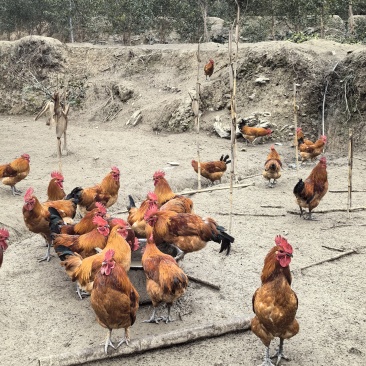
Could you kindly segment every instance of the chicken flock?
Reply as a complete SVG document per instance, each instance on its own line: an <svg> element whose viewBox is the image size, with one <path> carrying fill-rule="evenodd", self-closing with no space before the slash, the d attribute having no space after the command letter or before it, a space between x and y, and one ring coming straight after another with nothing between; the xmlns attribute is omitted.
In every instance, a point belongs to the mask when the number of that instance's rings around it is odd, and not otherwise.
<svg viewBox="0 0 366 366"><path fill-rule="evenodd" d="M115 349L131 340L130 329L135 322L139 304L139 294L129 278L132 251L142 250L141 262L146 278L146 289L152 303L153 311L151 317L143 322L152 323L169 322L173 321L171 310L174 303L185 294L188 288L188 276L181 267L179 261L187 254L202 250L210 242L219 244L218 252L228 255L235 240L213 217L203 218L194 213L194 204L191 199L172 190L163 171L156 171L152 178L152 191L146 194L146 199L137 206L132 195L128 196L129 203L126 218L112 217L108 210L117 201L120 188L120 171L114 165L100 183L90 187L76 187L66 194L64 190L64 178L61 172L53 171L47 189L47 201L40 202L33 188L29 186L24 195L23 216L25 225L31 233L39 234L44 238L47 246L46 254L38 261L50 261L52 247L71 281L76 283L77 294L81 299L90 295L90 303L95 313L98 323L108 331L104 346L105 354L110 347ZM251 330L263 343L266 349L263 365L272 366L269 350L271 341L277 336L281 340L276 355L278 365L284 357L283 348L284 341L299 333L299 325L296 319L298 300L296 294L291 287L291 275L289 267L294 250L285 237L277 235L275 239L275 245L268 251L261 274L261 285L255 292L252 300L254 316L251 322ZM326 158L322 156L306 179L300 179L294 186L293 193L300 210L300 217L313 220L312 211L318 206L328 189ZM14 196L22 194L15 186L30 174L30 158L27 153L7 164L0 165L0 178L3 184L10 186ZM229 155L223 155L217 160L203 162L191 161L193 170L200 173L212 185L223 177L230 162ZM314 142L306 139L300 127L296 139L302 163L313 161L322 153L327 140L325 135ZM273 144L264 162L263 178L268 181L268 187L274 188L281 176L283 163ZM249 127L243 119L239 124L239 130L245 140L254 145L255 140L272 134L272 130L259 127ZM3 261L3 255L8 246L9 234L8 229L0 228L0 268ZM116 329L124 329L124 335L117 344L112 342L112 331ZM212 76L214 63L211 59L204 69L206 77ZM159 304L166 304L167 314L158 316L157 312ZM174 257L170 254L172 248L178 254Z"/></svg>

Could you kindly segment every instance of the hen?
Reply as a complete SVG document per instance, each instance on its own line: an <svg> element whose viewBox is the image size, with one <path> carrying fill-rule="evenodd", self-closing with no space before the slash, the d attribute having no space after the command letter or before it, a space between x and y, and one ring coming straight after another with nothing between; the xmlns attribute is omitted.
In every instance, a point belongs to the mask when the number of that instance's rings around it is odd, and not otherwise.
<svg viewBox="0 0 366 366"><path fill-rule="evenodd" d="M211 59L209 59L209 61L206 65L205 63L204 69L204 73L206 77L206 81L208 76L209 80L212 75L214 70L214 61Z"/></svg>
<svg viewBox="0 0 366 366"><path fill-rule="evenodd" d="M253 144L254 144L254 142L258 137L262 137L266 136L271 135L273 131L272 130L268 128L258 127L249 127L246 120L242 119L238 126L240 132L244 138L245 139Z"/></svg>
<svg viewBox="0 0 366 366"><path fill-rule="evenodd" d="M264 178L268 180L269 187L273 188L277 181L281 176L281 172L282 164L280 156L273 145L272 145L270 149L270 153L268 155L264 166L264 170L262 174Z"/></svg>
<svg viewBox="0 0 366 366"><path fill-rule="evenodd" d="M115 253L113 249L109 249L105 254L100 271L96 274L91 295L91 305L96 315L97 320L101 326L108 329L107 337L104 348L106 355L109 347L116 348L111 341L112 329L125 328L125 335L118 344L117 348L124 343L129 344L130 338L130 328L134 323L136 319L136 315L139 305L139 295L129 279L125 270L122 266L113 259Z"/></svg>
<svg viewBox="0 0 366 366"><path fill-rule="evenodd" d="M62 174L62 173L55 171L51 173L51 179L49 183L47 191L48 201L51 201L60 200L64 199L66 195L63 186L64 178Z"/></svg>
<svg viewBox="0 0 366 366"><path fill-rule="evenodd" d="M78 187L74 188L66 197L67 198L73 197L77 199L79 208L83 215L94 208L95 208L95 203L99 202L105 205L107 208L111 206L116 202L118 198L118 194L120 186L120 170L116 167L112 167L110 172L104 178L101 183L91 187L86 188Z"/></svg>
<svg viewBox="0 0 366 366"><path fill-rule="evenodd" d="M295 196L300 209L300 217L304 215L304 219L305 217L303 207L309 210L307 219L312 219L312 210L318 206L321 200L328 191L328 185L326 165L326 158L322 157L317 165L313 169L309 176L308 176L304 182L301 178L295 186L293 192Z"/></svg>
<svg viewBox="0 0 366 366"><path fill-rule="evenodd" d="M95 276L101 267L105 254L109 249L113 249L115 251L114 260L118 263L128 272L131 264L131 252L136 251L139 247L138 241L135 237L132 230L129 230L128 223L121 219L113 219L113 227L108 237L107 243L105 247L101 252L83 259L80 255L71 251L68 247L59 246L57 250L59 257L64 260L60 263L64 266L69 277L78 284L77 289L80 298L82 298L81 289L85 293L90 293L92 289Z"/></svg>
<svg viewBox="0 0 366 366"><path fill-rule="evenodd" d="M297 130L296 134L297 136L297 143L299 147L301 144L310 145L315 144L310 140L306 139L301 127L298 127ZM296 145L296 140L295 143Z"/></svg>
<svg viewBox="0 0 366 366"><path fill-rule="evenodd" d="M299 149L302 162L303 163L308 160L312 161L323 152L324 147L327 141L327 137L323 135L313 144L304 144L306 143L299 144Z"/></svg>
<svg viewBox="0 0 366 366"><path fill-rule="evenodd" d="M165 177L165 173L162 171L156 171L153 176L154 185L155 187L154 192L157 196L158 200L158 206L162 212L166 210L180 213L191 213L193 210L193 201L189 198L182 195L178 195L173 192L168 182Z"/></svg>
<svg viewBox="0 0 366 366"><path fill-rule="evenodd" d="M22 154L21 157L14 160L10 163L2 165L0 165L0 179L2 179L2 183L11 187L12 192L13 196L21 194L21 191L16 188L15 185L22 180L27 177L30 171L30 156L27 154Z"/></svg>
<svg viewBox="0 0 366 366"><path fill-rule="evenodd" d="M146 234L145 229L146 224L144 216L148 209L153 207L157 207L157 197L155 193L149 192L146 199L142 202L139 208L137 208L135 203L131 195L128 196L130 204L127 208L128 210L128 216L127 221L131 226L137 237L142 238L146 238Z"/></svg>
<svg viewBox="0 0 366 366"><path fill-rule="evenodd" d="M152 236L148 239L142 258L142 266L143 266L146 278L146 290L151 299L154 308L153 313L150 319L143 322L158 323L161 319L167 323L173 321L171 317L171 309L173 302L180 298L186 291L188 284L188 278L172 256L165 254L158 249L153 240ZM156 309L160 303L166 303L168 311L167 317L156 318Z"/></svg>
<svg viewBox="0 0 366 366"><path fill-rule="evenodd" d="M105 248L110 230L108 222L100 216L95 216L93 219L93 223L96 224L96 228L91 231L81 235L56 234L52 233L54 249L58 253L60 251L58 247L67 248L72 252L79 253L82 258L90 256L96 253L96 250Z"/></svg>
<svg viewBox="0 0 366 366"><path fill-rule="evenodd" d="M50 248L52 243L51 232L49 227L50 219L50 214L48 210L49 207L54 207L59 213L63 220L69 221L75 216L76 210L76 203L73 199L67 200L48 201L42 204L40 203L38 199L34 194L33 188L29 188L24 196L24 203L22 211L25 224L30 231L34 233L39 234L46 240L48 246L46 256L40 259L40 261L46 260L49 261L51 256L50 253Z"/></svg>
<svg viewBox="0 0 366 366"><path fill-rule="evenodd" d="M219 161L201 162L200 165L200 174L204 177L210 180L212 185L217 179L221 184L221 179L223 175L227 169L227 165L232 161L230 160L229 159L229 155L223 156L225 155L222 155ZM198 162L192 159L191 164L195 172L198 173Z"/></svg>
<svg viewBox="0 0 366 366"><path fill-rule="evenodd" d="M234 241L233 237L225 232L225 228L219 225L211 218L202 219L199 215L184 213L179 213L171 211L159 211L155 208L151 208L145 215L145 220L151 227L147 231L148 238L152 234L158 247L165 243L173 244L185 253L189 253L203 249L210 240L221 244L220 253L226 250L227 255L230 253L231 245Z"/></svg>
<svg viewBox="0 0 366 366"><path fill-rule="evenodd" d="M276 364L277 366L282 358L286 358L283 353L283 347L284 339L288 339L299 333L299 324L295 318L298 306L298 300L296 294L291 287L292 278L289 266L292 257L293 249L286 239L280 236L276 236L275 241L275 246L270 250L265 259L261 277L261 286L255 292L252 299L253 309L255 316L251 321L251 330L256 336L260 338L266 348L265 357L262 366L273 366L269 354L269 349L271 341L276 337L280 337L280 343L276 354L277 360Z"/></svg>
<svg viewBox="0 0 366 366"><path fill-rule="evenodd" d="M0 228L0 268L1 268L3 260L3 254L8 247L7 241L9 238L9 234L8 230L4 228Z"/></svg>

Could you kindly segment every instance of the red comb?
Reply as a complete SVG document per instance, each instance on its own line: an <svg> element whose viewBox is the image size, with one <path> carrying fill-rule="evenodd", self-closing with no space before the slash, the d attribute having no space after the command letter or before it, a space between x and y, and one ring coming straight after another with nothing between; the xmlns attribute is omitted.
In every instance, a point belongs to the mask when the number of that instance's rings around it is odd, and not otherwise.
<svg viewBox="0 0 366 366"><path fill-rule="evenodd" d="M99 213L104 214L102 215L106 214L107 211L105 206L101 203L100 202L96 202L95 205L98 209Z"/></svg>
<svg viewBox="0 0 366 366"><path fill-rule="evenodd" d="M302 129L301 127L297 127L296 131L298 132L303 130Z"/></svg>
<svg viewBox="0 0 366 366"><path fill-rule="evenodd" d="M53 171L51 174L51 178L55 178L59 180L64 180L64 178L62 174L63 173L61 173L57 171Z"/></svg>
<svg viewBox="0 0 366 366"><path fill-rule="evenodd" d="M156 207L151 207L151 208L147 210L144 216L145 221L151 216L157 212L158 212L158 208Z"/></svg>
<svg viewBox="0 0 366 366"><path fill-rule="evenodd" d="M0 236L4 237L6 240L9 236L9 232L8 230L4 228L0 228Z"/></svg>
<svg viewBox="0 0 366 366"><path fill-rule="evenodd" d="M147 198L152 201L157 201L158 199L157 195L153 192L149 192L147 195Z"/></svg>
<svg viewBox="0 0 366 366"><path fill-rule="evenodd" d="M293 251L293 250L292 246L288 243L287 239L279 235L277 235L275 239L275 241L276 245L282 247L284 251L291 254Z"/></svg>
<svg viewBox="0 0 366 366"><path fill-rule="evenodd" d="M110 250L107 250L106 254L105 252L104 262L108 262L112 260L115 253L116 252L112 249L108 249Z"/></svg>
<svg viewBox="0 0 366 366"><path fill-rule="evenodd" d="M324 164L325 162L326 164L326 157L324 156L320 158L320 162Z"/></svg>
<svg viewBox="0 0 366 366"><path fill-rule="evenodd" d="M275 150L275 146L273 145L271 145L270 149L273 150Z"/></svg>
<svg viewBox="0 0 366 366"><path fill-rule="evenodd" d="M161 171L156 171L153 176L153 179L163 178L165 176L165 172Z"/></svg>
<svg viewBox="0 0 366 366"><path fill-rule="evenodd" d="M21 155L21 157L26 159L29 160L30 158L29 154L24 153L24 154Z"/></svg>
<svg viewBox="0 0 366 366"><path fill-rule="evenodd" d="M24 201L26 202L32 198L34 191L34 189L30 187L26 192L24 196Z"/></svg>
<svg viewBox="0 0 366 366"><path fill-rule="evenodd" d="M120 218L113 218L112 221L112 225L114 226L119 225L125 227L127 227L127 222L124 220Z"/></svg>
<svg viewBox="0 0 366 366"><path fill-rule="evenodd" d="M118 169L116 166L115 166L114 166L110 169L115 173L121 174L120 173L119 167Z"/></svg>
<svg viewBox="0 0 366 366"><path fill-rule="evenodd" d="M104 226L108 225L108 222L100 216L95 216L93 219L93 223L99 226Z"/></svg>

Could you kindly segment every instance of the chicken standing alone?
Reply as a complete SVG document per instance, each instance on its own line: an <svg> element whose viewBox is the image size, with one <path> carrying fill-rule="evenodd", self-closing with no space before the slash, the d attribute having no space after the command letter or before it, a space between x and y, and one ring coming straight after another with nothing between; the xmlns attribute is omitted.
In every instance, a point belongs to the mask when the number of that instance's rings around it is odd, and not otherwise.
<svg viewBox="0 0 366 366"><path fill-rule="evenodd" d="M9 238L9 234L8 230L4 228L0 228L0 267L2 266L3 258L3 254L8 247L7 241Z"/></svg>
<svg viewBox="0 0 366 366"><path fill-rule="evenodd" d="M277 181L281 176L281 172L282 164L280 156L273 145L272 145L270 149L270 153L268 155L264 166L264 170L262 174L264 178L268 180L269 187L273 188Z"/></svg>
<svg viewBox="0 0 366 366"><path fill-rule="evenodd" d="M204 73L206 77L206 81L208 76L209 80L212 75L214 70L214 61L211 59L209 59L209 61L206 65L205 63L204 69Z"/></svg>
<svg viewBox="0 0 366 366"><path fill-rule="evenodd" d="M261 277L261 286L255 292L252 299L253 309L255 316L251 321L251 330L256 336L260 338L266 348L264 361L261 366L273 366L269 354L269 349L271 341L276 337L280 337L280 342L278 350L274 357L277 357L276 365L278 365L281 359L286 357L283 353L283 347L284 339L288 339L299 333L299 324L295 318L298 306L298 300L296 294L291 287L292 278L289 266L292 257L293 249L286 239L280 236L276 236L275 241L275 246L270 250L265 259Z"/></svg>
<svg viewBox="0 0 366 366"><path fill-rule="evenodd" d="M109 346L115 349L124 343L129 344L130 338L130 327L135 323L137 310L139 306L139 295L129 279L125 269L113 259L115 253L113 249L109 249L105 254L100 270L95 277L90 301L99 323L103 327L108 329L108 332L104 348L106 355ZM112 329L125 328L125 335L115 348L111 340Z"/></svg>
<svg viewBox="0 0 366 366"><path fill-rule="evenodd" d="M268 128L258 127L251 127L247 125L247 121L243 119L242 119L238 125L239 130L242 135L244 139L254 144L254 141L259 137L264 137L272 134L272 130Z"/></svg>
<svg viewBox="0 0 366 366"><path fill-rule="evenodd" d="M12 192L13 196L21 194L21 191L14 186L19 182L27 177L30 171L30 156L27 154L22 154L21 157L14 160L10 163L2 165L0 165L0 179L2 179L2 183L11 187Z"/></svg>
<svg viewBox="0 0 366 366"><path fill-rule="evenodd" d="M221 184L221 179L223 175L226 171L227 169L227 165L232 161L230 160L229 159L229 155L224 156L223 154L218 161L202 162L200 162L200 174L204 177L210 180L212 185L217 179ZM198 173L198 162L192 159L191 164L195 172Z"/></svg>

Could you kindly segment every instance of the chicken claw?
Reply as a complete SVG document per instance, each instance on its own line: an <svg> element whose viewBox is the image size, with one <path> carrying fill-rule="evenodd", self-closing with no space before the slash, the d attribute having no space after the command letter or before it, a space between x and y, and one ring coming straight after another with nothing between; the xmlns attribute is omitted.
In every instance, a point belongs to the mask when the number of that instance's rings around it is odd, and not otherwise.
<svg viewBox="0 0 366 366"><path fill-rule="evenodd" d="M280 339L280 343L279 347L276 352L271 358L276 358L277 356L276 366L278 366L282 358L286 360L290 360L289 359L283 352L283 346L284 340L282 339Z"/></svg>
<svg viewBox="0 0 366 366"><path fill-rule="evenodd" d="M142 321L144 323L154 323L158 324L160 320L164 319L160 317L158 319L156 316L156 308L154 308L152 315L149 319Z"/></svg>
<svg viewBox="0 0 366 366"><path fill-rule="evenodd" d="M264 360L262 364L258 366L275 366L271 361L269 354L269 347L266 347L266 350Z"/></svg>
<svg viewBox="0 0 366 366"><path fill-rule="evenodd" d="M21 195L22 192L19 190L14 186L11 187L12 193L13 196L20 195Z"/></svg>
<svg viewBox="0 0 366 366"><path fill-rule="evenodd" d="M87 292L82 290L77 283L76 290L76 291L80 299L82 300L86 297L90 296L90 293Z"/></svg>
<svg viewBox="0 0 366 366"><path fill-rule="evenodd" d="M125 335L118 344L116 348L118 348L124 343L126 343L127 346L129 346L130 338L129 332L129 328L128 327L125 331Z"/></svg>
<svg viewBox="0 0 366 366"><path fill-rule="evenodd" d="M46 261L49 262L51 258L52 257L55 255L51 255L50 252L50 247L48 244L47 249L47 251L45 256L40 258L39 260L38 258L38 262Z"/></svg>
<svg viewBox="0 0 366 366"><path fill-rule="evenodd" d="M104 350L107 355L108 353L108 348L109 346L113 348L113 349L117 349L116 348L113 344L111 340L111 335L112 331L111 328L108 332L106 339L106 341L104 345Z"/></svg>

